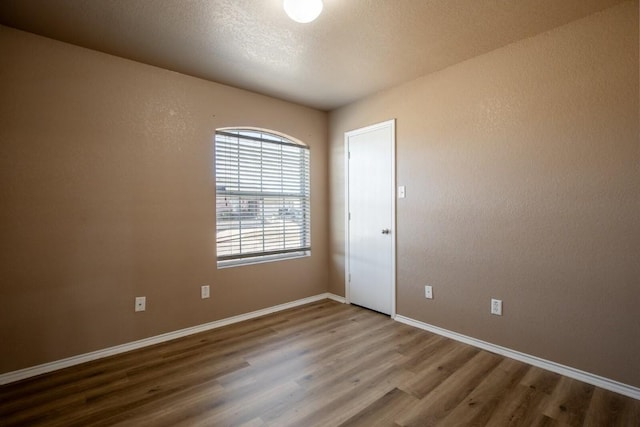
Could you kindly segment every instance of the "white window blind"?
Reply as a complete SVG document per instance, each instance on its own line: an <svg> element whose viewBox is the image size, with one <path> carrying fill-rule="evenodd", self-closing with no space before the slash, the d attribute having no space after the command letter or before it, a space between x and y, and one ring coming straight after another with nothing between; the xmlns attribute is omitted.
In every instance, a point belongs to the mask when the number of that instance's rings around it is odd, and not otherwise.
<svg viewBox="0 0 640 427"><path fill-rule="evenodd" d="M217 232L217 255L218 265L224 265L228 263L253 262L269 258L287 257L303 255L310 250L310 215L309 148L279 136L261 131L238 129L217 130L215 140L216 206Z"/></svg>

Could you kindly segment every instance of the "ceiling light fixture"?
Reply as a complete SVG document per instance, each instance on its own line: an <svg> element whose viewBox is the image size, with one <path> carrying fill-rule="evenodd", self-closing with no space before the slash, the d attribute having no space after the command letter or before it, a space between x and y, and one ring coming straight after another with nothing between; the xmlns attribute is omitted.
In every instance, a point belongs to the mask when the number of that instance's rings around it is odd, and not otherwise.
<svg viewBox="0 0 640 427"><path fill-rule="evenodd" d="M293 20L300 23L308 23L316 19L321 13L323 8L323 4L322 0L284 0L283 4L285 12Z"/></svg>

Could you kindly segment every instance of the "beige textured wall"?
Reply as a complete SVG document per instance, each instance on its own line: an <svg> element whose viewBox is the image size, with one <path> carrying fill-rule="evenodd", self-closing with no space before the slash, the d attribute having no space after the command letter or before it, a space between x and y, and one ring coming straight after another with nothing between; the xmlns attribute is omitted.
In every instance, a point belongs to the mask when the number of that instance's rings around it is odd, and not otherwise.
<svg viewBox="0 0 640 427"><path fill-rule="evenodd" d="M330 114L331 239L331 292L344 295L344 181L343 132L397 117L397 183L407 187L407 198L397 201L397 313L411 318L640 387L640 158L638 108L638 2L628 2L543 34L527 39L349 105ZM489 315L490 297L504 300L504 316ZM423 285L433 284L435 300L424 300Z"/></svg>
<svg viewBox="0 0 640 427"><path fill-rule="evenodd" d="M112 346L326 292L328 279L327 214L327 117L325 113L28 34L0 26L0 260L0 373ZM248 125L281 131L305 142L311 147L312 187L312 256L303 259L221 270L215 268L215 211L212 140L216 127ZM134 314L134 296L147 296L147 312ZM200 300L201 284L211 284L211 299Z"/></svg>

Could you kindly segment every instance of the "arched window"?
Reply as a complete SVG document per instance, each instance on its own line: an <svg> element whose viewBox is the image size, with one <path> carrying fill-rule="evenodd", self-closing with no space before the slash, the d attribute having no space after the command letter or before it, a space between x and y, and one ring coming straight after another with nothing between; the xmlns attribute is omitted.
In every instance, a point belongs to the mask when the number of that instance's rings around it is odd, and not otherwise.
<svg viewBox="0 0 640 427"><path fill-rule="evenodd" d="M216 213L217 233L217 261L219 267L307 255L310 250L310 198L309 147L279 135L259 129L217 129L215 137Z"/></svg>

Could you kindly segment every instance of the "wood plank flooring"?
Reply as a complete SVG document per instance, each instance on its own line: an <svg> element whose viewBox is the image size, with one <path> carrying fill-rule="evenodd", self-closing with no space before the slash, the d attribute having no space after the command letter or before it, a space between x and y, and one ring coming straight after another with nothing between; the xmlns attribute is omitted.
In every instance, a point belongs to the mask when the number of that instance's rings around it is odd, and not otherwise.
<svg viewBox="0 0 640 427"><path fill-rule="evenodd" d="M7 426L347 426L640 426L640 402L602 389L395 322L383 315L356 307L325 300L259 318L62 370L0 387L0 426Z"/></svg>

